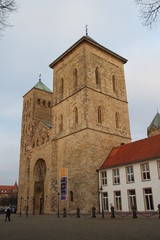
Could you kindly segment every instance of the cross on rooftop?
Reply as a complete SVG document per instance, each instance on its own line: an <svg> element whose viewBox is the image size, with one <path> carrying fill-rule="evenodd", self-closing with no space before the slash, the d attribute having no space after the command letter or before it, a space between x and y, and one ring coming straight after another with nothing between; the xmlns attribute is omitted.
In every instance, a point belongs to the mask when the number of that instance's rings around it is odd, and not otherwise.
<svg viewBox="0 0 160 240"><path fill-rule="evenodd" d="M85 26L86 30L86 36L88 36L88 25Z"/></svg>
<svg viewBox="0 0 160 240"><path fill-rule="evenodd" d="M41 81L41 73L39 73L39 81Z"/></svg>

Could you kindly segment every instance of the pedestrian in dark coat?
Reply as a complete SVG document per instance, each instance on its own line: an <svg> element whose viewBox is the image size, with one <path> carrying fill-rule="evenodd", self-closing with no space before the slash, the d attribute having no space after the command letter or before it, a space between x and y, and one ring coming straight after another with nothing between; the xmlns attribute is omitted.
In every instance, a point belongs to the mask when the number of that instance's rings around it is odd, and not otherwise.
<svg viewBox="0 0 160 240"><path fill-rule="evenodd" d="M11 222L10 217L10 211L11 213L10 208L7 208L5 221L7 221L7 217L9 222L10 220Z"/></svg>

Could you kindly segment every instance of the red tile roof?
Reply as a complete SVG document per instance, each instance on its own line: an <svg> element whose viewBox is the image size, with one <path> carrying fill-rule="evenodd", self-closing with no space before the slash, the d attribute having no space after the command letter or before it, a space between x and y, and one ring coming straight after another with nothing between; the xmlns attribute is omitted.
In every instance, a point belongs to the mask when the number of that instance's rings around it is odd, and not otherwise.
<svg viewBox="0 0 160 240"><path fill-rule="evenodd" d="M158 136L151 137L137 141L124 145L117 147L113 148L100 168L101 169L103 169L117 166L124 165L137 162L160 157L160 135L156 135Z"/></svg>
<svg viewBox="0 0 160 240"><path fill-rule="evenodd" d="M10 186L2 185L0 187L0 194L5 194L12 193L14 189L15 190L18 190L17 182L15 182L14 186ZM3 189L3 193L2 191Z"/></svg>

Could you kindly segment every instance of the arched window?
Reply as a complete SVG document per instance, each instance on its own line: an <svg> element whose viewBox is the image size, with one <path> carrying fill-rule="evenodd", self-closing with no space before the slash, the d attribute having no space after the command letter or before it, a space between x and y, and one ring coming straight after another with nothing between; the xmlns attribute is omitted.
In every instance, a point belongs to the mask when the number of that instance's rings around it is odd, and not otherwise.
<svg viewBox="0 0 160 240"><path fill-rule="evenodd" d="M73 73L74 81L74 87L76 88L78 85L78 73L76 68L75 68Z"/></svg>
<svg viewBox="0 0 160 240"><path fill-rule="evenodd" d="M115 75L112 76L112 82L113 90L115 93L116 89L116 84Z"/></svg>
<svg viewBox="0 0 160 240"><path fill-rule="evenodd" d="M100 76L98 66L95 70L95 72L96 84L100 84Z"/></svg>
<svg viewBox="0 0 160 240"><path fill-rule="evenodd" d="M119 128L119 115L117 111L115 114L115 122L116 128Z"/></svg>
<svg viewBox="0 0 160 240"><path fill-rule="evenodd" d="M48 105L48 107L51 107L51 102L49 100Z"/></svg>
<svg viewBox="0 0 160 240"><path fill-rule="evenodd" d="M70 201L73 202L73 193L74 192L70 191Z"/></svg>
<svg viewBox="0 0 160 240"><path fill-rule="evenodd" d="M76 124L78 124L78 111L77 107L75 107L74 112L75 125Z"/></svg>
<svg viewBox="0 0 160 240"><path fill-rule="evenodd" d="M61 115L60 118L60 131L63 131L63 115Z"/></svg>
<svg viewBox="0 0 160 240"><path fill-rule="evenodd" d="M64 92L64 80L65 79L61 78L61 94L65 93Z"/></svg>
<svg viewBox="0 0 160 240"><path fill-rule="evenodd" d="M43 106L45 106L46 105L46 101L44 99L43 101Z"/></svg>
<svg viewBox="0 0 160 240"><path fill-rule="evenodd" d="M37 99L37 104L40 105L40 99Z"/></svg>
<svg viewBox="0 0 160 240"><path fill-rule="evenodd" d="M98 123L102 123L102 109L100 105L98 108Z"/></svg>

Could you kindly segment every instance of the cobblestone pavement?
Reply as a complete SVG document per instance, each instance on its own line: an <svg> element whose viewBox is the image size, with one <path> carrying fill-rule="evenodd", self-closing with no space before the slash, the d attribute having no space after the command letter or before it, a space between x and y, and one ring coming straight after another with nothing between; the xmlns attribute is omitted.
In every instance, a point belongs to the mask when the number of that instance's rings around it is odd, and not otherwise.
<svg viewBox="0 0 160 240"><path fill-rule="evenodd" d="M24 216L20 217L17 215L11 215L11 222L4 222L5 215L0 215L0 240L65 240L99 240L103 239L110 240L130 240L134 239L139 240L160 240L160 220L157 216L153 218L139 218L135 219L129 218L114 218L116 219L107 218L101 219L100 215L95 218L87 217L76 218L76 217L59 218L59 219L55 216L48 215L36 216L30 216L27 218Z"/></svg>

